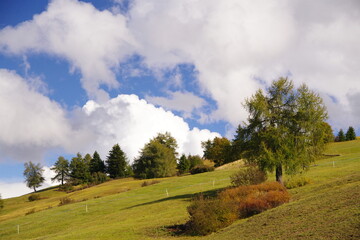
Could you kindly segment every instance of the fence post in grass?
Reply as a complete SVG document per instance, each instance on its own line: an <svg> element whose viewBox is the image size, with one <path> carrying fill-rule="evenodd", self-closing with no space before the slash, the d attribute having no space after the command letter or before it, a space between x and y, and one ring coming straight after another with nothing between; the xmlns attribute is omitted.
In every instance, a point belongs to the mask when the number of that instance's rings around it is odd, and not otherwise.
<svg viewBox="0 0 360 240"><path fill-rule="evenodd" d="M333 161L333 167L335 167L335 161Z"/></svg>
<svg viewBox="0 0 360 240"><path fill-rule="evenodd" d="M213 183L212 181L213 184L213 188L215 185L215 179L213 179Z"/></svg>
<svg viewBox="0 0 360 240"><path fill-rule="evenodd" d="M168 189L166 187L166 194L168 198L169 196Z"/></svg>
<svg viewBox="0 0 360 240"><path fill-rule="evenodd" d="M88 205L86 203L86 213L88 213Z"/></svg>
<svg viewBox="0 0 360 240"><path fill-rule="evenodd" d="M20 225L17 225L17 232L19 235L20 231Z"/></svg>

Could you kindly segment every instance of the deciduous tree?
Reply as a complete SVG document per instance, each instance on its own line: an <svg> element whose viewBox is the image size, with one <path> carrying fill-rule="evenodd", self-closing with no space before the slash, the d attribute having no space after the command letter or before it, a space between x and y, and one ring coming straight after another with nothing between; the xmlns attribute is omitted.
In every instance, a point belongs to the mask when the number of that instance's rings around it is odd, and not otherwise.
<svg viewBox="0 0 360 240"><path fill-rule="evenodd" d="M168 133L164 134L158 134L158 136L152 139L151 139L149 143L145 144L144 148L141 150L139 158L135 159L133 166L135 176L141 178L148 178L165 177L172 176L176 174L176 169L177 165L176 160L176 152L177 144L175 139Z"/></svg>
<svg viewBox="0 0 360 240"><path fill-rule="evenodd" d="M45 179L42 174L43 174L43 170L44 171L41 166L40 163L35 164L31 161L24 164L25 169L23 173L23 174L25 177L25 181L27 186L34 189L34 192L36 192L36 188L40 187L44 181Z"/></svg>
<svg viewBox="0 0 360 240"><path fill-rule="evenodd" d="M209 140L204 142L202 142L202 148L204 149L204 153L203 157L207 159L211 160L215 162L215 166L219 166L232 161L231 158L231 143L228 139L224 137L220 138L216 136L213 140Z"/></svg>
<svg viewBox="0 0 360 240"><path fill-rule="evenodd" d="M325 144L323 123L327 118L327 112L322 100L318 94L312 91L304 84L295 90L292 82L286 78L282 78L272 83L265 93L260 89L251 98L247 99L244 105L249 113L247 121L243 126L239 126L238 130L237 141L242 154L248 161L257 163L262 170L276 171L276 180L282 184L283 169L288 173L294 173L301 169L307 168L323 150Z"/></svg>

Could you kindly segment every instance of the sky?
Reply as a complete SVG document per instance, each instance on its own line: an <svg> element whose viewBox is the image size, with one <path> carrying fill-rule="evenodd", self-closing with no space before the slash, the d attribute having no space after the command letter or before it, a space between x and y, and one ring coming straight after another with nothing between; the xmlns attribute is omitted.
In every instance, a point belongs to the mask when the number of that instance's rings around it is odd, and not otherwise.
<svg viewBox="0 0 360 240"><path fill-rule="evenodd" d="M104 160L113 145L119 143L131 163L146 142L160 132L170 132L177 140L180 153L202 155L201 142L219 136L225 136L232 139L237 126L248 118L242 103L259 89L265 89L275 80L282 76L292 79L297 87L304 82L313 90L319 93L328 109L330 123L335 133L341 128L345 130L351 125L360 134L360 0L300 0L248 1L228 0L224 1L208 0L85 0L39 0L35 1L17 0L1 0L0 7L0 193L4 199L31 192L25 185L23 176L24 162L31 161L39 163L45 168L46 187L56 184L49 179L54 175L50 168L61 154L70 160L78 152L85 154L97 150Z"/></svg>

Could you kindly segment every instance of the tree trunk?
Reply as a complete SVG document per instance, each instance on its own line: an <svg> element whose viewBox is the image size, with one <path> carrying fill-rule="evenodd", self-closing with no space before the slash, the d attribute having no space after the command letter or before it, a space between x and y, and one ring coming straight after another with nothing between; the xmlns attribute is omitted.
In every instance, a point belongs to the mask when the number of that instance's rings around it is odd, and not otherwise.
<svg viewBox="0 0 360 240"><path fill-rule="evenodd" d="M34 185L33 189L34 187L34 192L36 192L36 189Z"/></svg>
<svg viewBox="0 0 360 240"><path fill-rule="evenodd" d="M282 176L283 175L282 171L283 173L282 169L282 165L278 165L276 168L276 181L283 185L284 185L283 183Z"/></svg>
<svg viewBox="0 0 360 240"><path fill-rule="evenodd" d="M62 175L61 181L61 185L63 185L64 176Z"/></svg>

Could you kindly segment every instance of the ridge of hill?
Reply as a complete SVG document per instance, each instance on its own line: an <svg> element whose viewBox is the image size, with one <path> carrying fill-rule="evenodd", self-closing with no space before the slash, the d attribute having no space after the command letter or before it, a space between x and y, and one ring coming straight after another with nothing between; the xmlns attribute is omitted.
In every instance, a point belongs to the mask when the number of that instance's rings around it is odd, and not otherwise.
<svg viewBox="0 0 360 240"><path fill-rule="evenodd" d="M171 225L184 223L188 218L186 209L193 195L200 192L212 194L230 184L229 176L236 171L238 167L225 167L216 171L201 174L159 179L160 183L144 187L140 187L144 180L124 179L114 180L89 188L69 193L59 192L56 187L40 192L41 200L29 202L26 195L17 198L5 199L5 208L0 213L0 239L177 239L332 239L360 239L360 211L359 207L360 191L360 140L353 141L329 144L326 154L340 156L320 158L304 175L313 182L305 186L289 190L292 196L291 202L246 219L238 220L232 225L218 232L205 237L199 236L172 236L166 227ZM79 202L58 207L59 200L64 197L73 199ZM270 180L275 179L272 175Z"/></svg>

